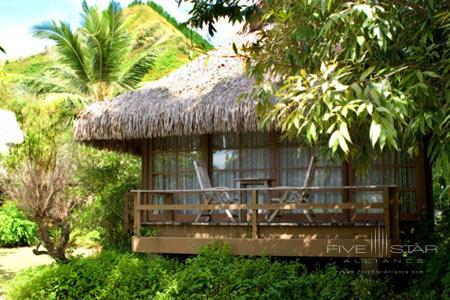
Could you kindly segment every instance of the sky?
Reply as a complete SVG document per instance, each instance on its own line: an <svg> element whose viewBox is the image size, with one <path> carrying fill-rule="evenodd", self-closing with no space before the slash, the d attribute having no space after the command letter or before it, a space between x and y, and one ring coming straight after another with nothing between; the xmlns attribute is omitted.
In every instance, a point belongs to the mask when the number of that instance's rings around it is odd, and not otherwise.
<svg viewBox="0 0 450 300"><path fill-rule="evenodd" d="M50 42L32 37L31 30L32 26L47 20L61 20L70 22L72 26L77 27L80 21L81 0L0 0L0 45L7 51L6 55L0 53L0 58L15 58L28 56L35 53L41 52ZM198 30L201 34L207 38L216 46L225 45L229 43L233 35L239 30L239 26L233 26L224 20L221 20L217 27L219 29L213 38L207 36L206 30ZM180 8L175 0L155 0L153 1L164 7L166 11L179 21L183 22L187 20L189 16L189 4L183 4ZM103 7L107 6L109 0L87 0L88 4ZM133 0L119 0L119 1L124 8Z"/></svg>

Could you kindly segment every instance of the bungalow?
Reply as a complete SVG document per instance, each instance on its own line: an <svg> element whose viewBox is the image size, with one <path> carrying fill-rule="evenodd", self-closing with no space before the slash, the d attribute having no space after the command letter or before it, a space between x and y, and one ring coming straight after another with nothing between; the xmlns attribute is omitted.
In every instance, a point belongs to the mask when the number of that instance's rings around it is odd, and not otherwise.
<svg viewBox="0 0 450 300"><path fill-rule="evenodd" d="M295 140L284 140L276 130L263 130L259 125L254 101L243 96L252 91L253 81L245 75L243 61L226 50L216 50L200 57L167 76L136 91L125 93L108 102L97 102L86 108L76 120L74 134L77 141L97 147L132 153L142 158L141 189L131 191L134 195L134 236L132 240L132 251L158 253L196 253L199 247L215 241L227 242L236 254L250 255L388 257L392 255L391 246L401 243L399 228L410 226L419 220L423 212L430 209L430 186L425 179L428 172L423 153L413 158L403 153L386 153L382 159L374 162L367 177L357 177L351 162L331 161L323 158L312 149Z"/></svg>

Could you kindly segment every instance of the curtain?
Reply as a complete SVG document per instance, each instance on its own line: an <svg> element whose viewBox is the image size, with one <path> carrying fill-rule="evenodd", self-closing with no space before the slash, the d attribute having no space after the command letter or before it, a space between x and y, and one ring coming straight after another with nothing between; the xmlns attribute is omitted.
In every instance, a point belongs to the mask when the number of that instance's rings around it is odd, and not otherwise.
<svg viewBox="0 0 450 300"><path fill-rule="evenodd" d="M283 141L279 143L278 154L278 170L280 186L289 186L302 187L305 179L311 157L314 155L318 156L313 148L299 146L297 143ZM319 156L314 175L313 186L342 186L342 163L331 161ZM312 192L309 200L313 203L342 203L342 196L341 192ZM313 213L340 213L342 209L314 209ZM302 210L294 210L295 213L300 213Z"/></svg>
<svg viewBox="0 0 450 300"><path fill-rule="evenodd" d="M157 138L153 140L153 189L174 190L195 189L199 188L198 182L195 173L193 162L200 159L199 144L199 136L186 136L182 137L171 137ZM174 197L175 203L186 204L192 204L199 203L199 195L187 195L179 194ZM162 196L155 196L154 203L164 203L164 197ZM178 211L178 214L195 214L197 211L189 211ZM161 211L154 213L159 214Z"/></svg>
<svg viewBox="0 0 450 300"><path fill-rule="evenodd" d="M416 202L415 191L416 187L415 180L415 166L413 160L406 154L395 152L386 152L383 156L381 160L374 161L367 174L357 176L354 170L354 181L355 185L397 185L399 189L400 212L405 213L412 213L416 211ZM382 192L355 192L355 198L357 202L383 203L383 197ZM356 213L382 213L382 209L370 209L366 210L358 209Z"/></svg>

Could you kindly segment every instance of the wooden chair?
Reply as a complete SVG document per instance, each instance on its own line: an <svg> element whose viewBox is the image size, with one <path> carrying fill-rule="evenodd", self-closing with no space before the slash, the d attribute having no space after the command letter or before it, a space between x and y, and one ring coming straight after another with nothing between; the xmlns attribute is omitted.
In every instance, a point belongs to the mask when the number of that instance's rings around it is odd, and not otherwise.
<svg viewBox="0 0 450 300"><path fill-rule="evenodd" d="M295 203L309 203L309 195L308 191L304 190L300 190L299 192L295 191L291 192L292 191L285 191L281 198L276 198L270 200L273 202L279 202L280 204ZM306 187L311 186L314 179L316 164L316 157L312 156L310 160L304 182L302 187ZM303 213L309 222L313 224L313 219L312 219L310 210L303 209ZM275 209L267 220L268 223L272 222L277 215L280 209Z"/></svg>
<svg viewBox="0 0 450 300"><path fill-rule="evenodd" d="M220 191L223 189L229 189L226 187L212 187L207 171L204 165L200 162L194 161L194 166L197 177L199 184L201 190L208 189L214 189L218 191L206 191L201 194L203 200L205 204L236 204L239 202L237 200L232 198L227 191ZM197 216L195 220L196 224L202 217L206 217L208 222L210 221L213 210L202 210ZM229 208L224 210L228 218L234 223L237 223Z"/></svg>

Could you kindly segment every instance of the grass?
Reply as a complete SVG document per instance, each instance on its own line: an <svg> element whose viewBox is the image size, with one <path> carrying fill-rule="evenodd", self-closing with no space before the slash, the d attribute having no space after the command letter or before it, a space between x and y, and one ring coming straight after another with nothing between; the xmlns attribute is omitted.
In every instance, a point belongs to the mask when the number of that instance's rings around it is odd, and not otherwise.
<svg viewBox="0 0 450 300"><path fill-rule="evenodd" d="M23 77L31 77L38 76L42 73L45 68L50 66L54 58L54 53L50 52L36 54L28 57L9 61L4 65L3 70L7 77L6 76L7 81L14 82Z"/></svg>
<svg viewBox="0 0 450 300"><path fill-rule="evenodd" d="M31 267L42 265L51 264L53 261L53 259L45 255L37 256L32 253L32 247L21 247L19 248L0 248L0 300L2 295L2 288L8 280L12 279L18 272L24 269Z"/></svg>
<svg viewBox="0 0 450 300"><path fill-rule="evenodd" d="M2 299L2 293L3 295L2 287L4 287L8 281L12 279L16 274L25 269L38 266L51 264L55 261L52 258L46 255L41 255L37 256L32 253L32 247L20 247L18 248L0 248L0 300ZM74 255L88 256L97 251L97 250L83 248L79 248L74 251Z"/></svg>

